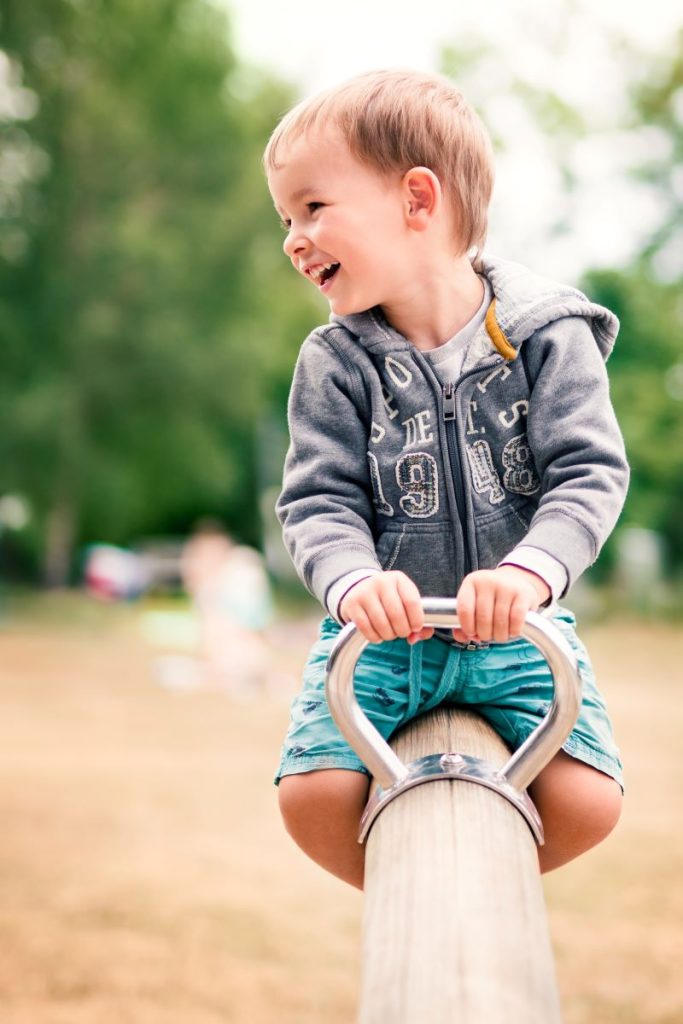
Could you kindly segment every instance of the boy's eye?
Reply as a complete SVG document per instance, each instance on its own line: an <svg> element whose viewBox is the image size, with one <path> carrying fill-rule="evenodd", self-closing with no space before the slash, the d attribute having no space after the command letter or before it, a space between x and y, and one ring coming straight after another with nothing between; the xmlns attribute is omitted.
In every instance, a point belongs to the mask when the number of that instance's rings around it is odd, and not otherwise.
<svg viewBox="0 0 683 1024"><path fill-rule="evenodd" d="M323 207L326 204L316 201L312 201L305 204L308 211L311 214L315 213L318 209ZM291 219L280 218L280 225L284 231L289 231L291 228Z"/></svg>

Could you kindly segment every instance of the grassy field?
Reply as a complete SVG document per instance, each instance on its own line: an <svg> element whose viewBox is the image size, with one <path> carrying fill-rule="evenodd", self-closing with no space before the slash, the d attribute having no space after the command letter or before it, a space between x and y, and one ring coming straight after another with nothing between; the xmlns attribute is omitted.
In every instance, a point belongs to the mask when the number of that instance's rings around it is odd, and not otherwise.
<svg viewBox="0 0 683 1024"><path fill-rule="evenodd" d="M355 1015L361 897L324 874L295 849L280 826L271 780L287 715L288 692L312 634L313 623L304 620L278 625L272 636L273 664L279 675L271 692L253 699L234 699L221 692L168 690L156 681L159 653L142 634L140 609L98 609L76 601L67 613L9 616L0 629L0 1024L336 1024L351 1024ZM683 706L680 694L681 636L673 627L604 624L583 631L613 714L627 770L628 800L620 827L602 847L546 879L546 892L567 1024L677 1024L683 1019L683 891L682 760Z"/></svg>

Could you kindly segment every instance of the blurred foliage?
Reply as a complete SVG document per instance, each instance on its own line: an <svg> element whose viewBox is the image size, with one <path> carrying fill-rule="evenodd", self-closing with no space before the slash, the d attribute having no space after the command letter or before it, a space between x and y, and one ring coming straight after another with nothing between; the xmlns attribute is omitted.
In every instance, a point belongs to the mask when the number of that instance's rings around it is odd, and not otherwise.
<svg viewBox="0 0 683 1024"><path fill-rule="evenodd" d="M596 301L612 309L621 319L621 330L608 367L614 404L624 436L632 471L631 486L620 524L655 529L664 539L666 562L671 575L679 575L683 566L683 358L680 341L683 336L683 29L671 42L670 52L649 57L632 49L623 39L614 39L614 53L628 83L619 122L604 128L631 140L621 173L650 194L655 215L636 258L621 267L588 271L580 285ZM506 64L501 69L498 55L484 42L472 40L464 46L445 48L441 57L444 70L463 86L465 93L483 97L479 112L491 130L497 149L503 153L511 141L497 133L490 116L501 95L518 100L539 130L562 177L565 197L580 186L573 169L573 150L595 131L590 110L575 109L553 87L539 84ZM592 578L604 581L613 567L615 552L614 535L606 546ZM545 26L548 51L561 58L566 42L554 21ZM547 238L556 227L566 232L572 226L561 221L573 214L570 205L555 225L546 225ZM494 85L482 89L482 77Z"/></svg>
<svg viewBox="0 0 683 1024"><path fill-rule="evenodd" d="M151 533L184 533L199 514L218 514L242 540L259 542L258 489L276 482L282 456L284 407L299 341L327 314L283 260L277 224L260 169L261 153L270 129L294 98L289 87L239 62L231 44L229 21L207 0L3 0L0 22L0 492L27 495L35 516L25 535L51 583L65 580L80 545L95 540L129 543ZM643 187L658 195L661 215L633 265L587 273L583 285L592 297L616 310L623 328L609 366L615 403L633 467L633 482L623 521L663 532L672 568L683 566L683 362L679 350L683 316L683 33L649 68L641 64L624 105L624 130L656 137L634 172ZM576 187L569 154L592 131L588 118L552 89L516 79L503 90L521 102L547 139L567 192ZM488 76L492 54L476 43L444 50L444 68L467 88L467 75Z"/></svg>
<svg viewBox="0 0 683 1024"><path fill-rule="evenodd" d="M680 343L683 332L683 295L679 284L665 284L654 279L641 265L629 270L595 271L586 276L583 285L592 298L612 309L621 319L620 333L608 366L613 401L624 436L631 467L631 483L621 523L654 529L664 537L668 564L673 572L683 566L683 360Z"/></svg>
<svg viewBox="0 0 683 1024"><path fill-rule="evenodd" d="M669 574L678 575L683 567L683 355L680 348L683 335L683 29L673 41L670 55L653 60L634 84L629 99L628 126L635 131L648 131L650 144L633 174L656 193L661 214L636 261L627 268L587 273L584 284L593 298L614 310L621 320L621 329L609 366L614 403L625 438L632 471L631 484L622 522L652 529L663 536Z"/></svg>
<svg viewBox="0 0 683 1024"><path fill-rule="evenodd" d="M314 314L292 282L279 249L278 229L260 169L260 156L270 129L292 99L288 89L236 62L225 17L203 0L4 0L0 25L0 49L5 53L6 107L0 135L0 346L3 354L0 378L0 493L16 491L29 496L49 581L64 580L76 544L94 538L124 542L143 533L186 529L199 512L220 512L245 539L258 540L253 426L265 409L283 407L294 353Z"/></svg>
<svg viewBox="0 0 683 1024"><path fill-rule="evenodd" d="M649 153L637 170L638 176L656 190L662 203L661 220L644 250L641 261L645 270L668 281L683 282L683 27L676 36L669 59L654 61L644 78L636 83L631 99L633 115L631 123L632 127L646 126L651 135Z"/></svg>

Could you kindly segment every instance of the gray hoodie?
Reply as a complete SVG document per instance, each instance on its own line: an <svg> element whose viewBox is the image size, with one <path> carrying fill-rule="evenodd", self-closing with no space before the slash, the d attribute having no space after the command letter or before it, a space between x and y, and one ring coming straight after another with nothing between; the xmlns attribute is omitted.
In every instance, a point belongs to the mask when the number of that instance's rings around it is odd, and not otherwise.
<svg viewBox="0 0 683 1024"><path fill-rule="evenodd" d="M534 274L516 263L484 257L480 271L488 278L494 296L484 322L469 344L458 381L442 385L426 357L386 322L379 308L339 318L313 331L301 347L289 400L290 445L277 509L286 543L302 581L324 605L333 585L351 572L400 569L413 579L423 595L453 596L467 573L514 559L514 550L522 545L539 549L565 566L569 586L596 558L619 515L627 491L628 469L622 439L611 404L605 365L619 329L616 317L575 289Z"/></svg>

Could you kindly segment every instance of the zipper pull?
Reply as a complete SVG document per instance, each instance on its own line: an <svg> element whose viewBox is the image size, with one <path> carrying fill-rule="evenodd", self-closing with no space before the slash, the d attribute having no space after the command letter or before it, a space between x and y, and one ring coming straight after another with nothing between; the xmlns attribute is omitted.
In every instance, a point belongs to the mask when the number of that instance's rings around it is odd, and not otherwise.
<svg viewBox="0 0 683 1024"><path fill-rule="evenodd" d="M456 419L455 386L452 381L442 386L443 398L443 418L447 421Z"/></svg>

